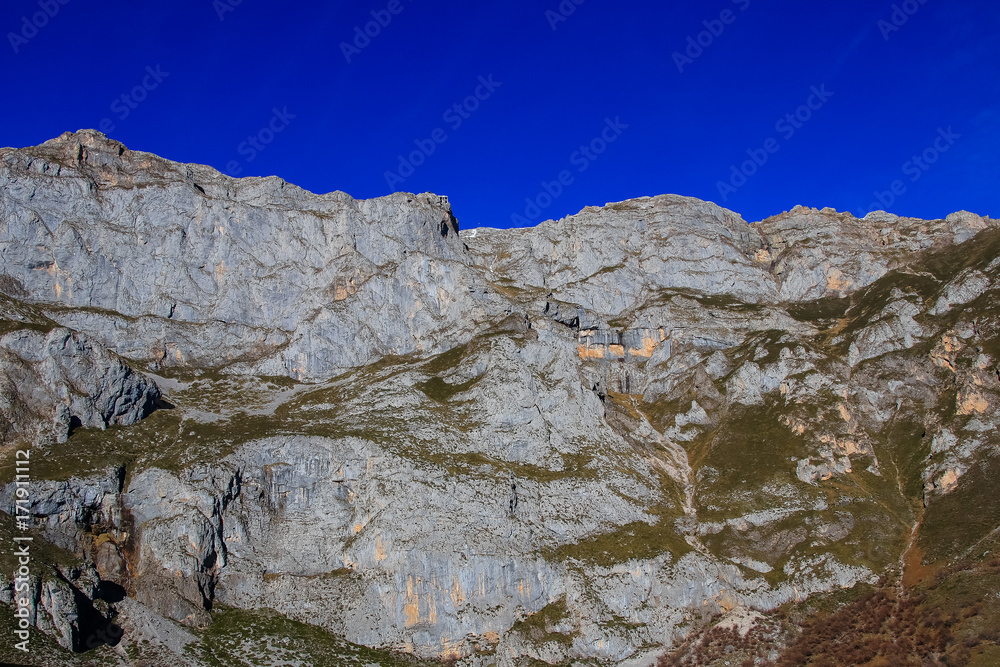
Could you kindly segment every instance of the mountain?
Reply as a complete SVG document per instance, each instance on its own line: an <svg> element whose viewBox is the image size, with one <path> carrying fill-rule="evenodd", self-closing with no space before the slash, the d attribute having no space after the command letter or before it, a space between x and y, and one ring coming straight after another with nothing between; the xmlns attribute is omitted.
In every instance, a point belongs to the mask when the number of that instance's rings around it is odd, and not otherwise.
<svg viewBox="0 0 1000 667"><path fill-rule="evenodd" d="M371 200L310 193L274 177L233 179L208 167L174 163L84 130L26 149L0 148L0 421L5 542L31 535L29 574L0 590L5 630L17 630L16 609L30 619L32 654L6 644L0 658L26 664L207 665L221 664L470 665L828 664L833 651L856 650L855 664L993 664L1000 659L1000 587L997 406L1000 401L1000 222L963 211L931 222L876 212L865 217L800 207L754 224L715 204L673 195L631 199L525 229L460 229L447 197L399 193ZM4 572L18 572L18 555L5 549Z"/></svg>

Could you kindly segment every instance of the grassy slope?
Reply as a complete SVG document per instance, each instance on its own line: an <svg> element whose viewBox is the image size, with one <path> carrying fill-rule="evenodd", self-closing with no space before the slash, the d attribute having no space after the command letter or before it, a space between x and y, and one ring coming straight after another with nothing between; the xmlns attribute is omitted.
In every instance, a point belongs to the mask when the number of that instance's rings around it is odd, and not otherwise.
<svg viewBox="0 0 1000 667"><path fill-rule="evenodd" d="M879 548L889 576L874 587L867 585L786 605L746 638L718 629L695 632L684 645L661 658L660 667L680 665L751 665L828 667L847 664L875 667L937 665L985 667L1000 664L1000 493L1000 456L982 454L951 494L933 497L922 507L922 471L931 456L926 430L927 421L960 427L966 422L955 414L954 391L945 391L934 405L904 404L901 414L873 443L887 478L881 481L855 472L843 483L828 486L837 496L866 495L876 506L863 545L849 538L837 546L847 549ZM1000 254L1000 231L990 230L965 245L927 254L904 272L893 273L846 299L825 299L789 308L792 316L827 328L812 344L835 355L845 354L852 334L863 328L894 299L894 289L917 296L928 309L940 294L940 286L967 269L983 269ZM766 437L773 424L764 411L757 415L742 415L742 434L726 434L723 426L702 449L722 446L713 459L741 463L725 472L726 483L737 489L741 470L752 476L757 468L753 445L772 447L787 436ZM962 322L976 322L980 348L996 360L1000 351L1000 302L994 290L943 316L917 318L925 326L942 332ZM891 565L905 551L904 526L920 518L914 548L906 554L903 573ZM724 532L708 542L718 551L737 543L746 549L746 538ZM927 344L893 355L903 358L927 357ZM727 438L744 443L731 451ZM711 450L701 460L713 461ZM767 463L758 472L766 476Z"/></svg>

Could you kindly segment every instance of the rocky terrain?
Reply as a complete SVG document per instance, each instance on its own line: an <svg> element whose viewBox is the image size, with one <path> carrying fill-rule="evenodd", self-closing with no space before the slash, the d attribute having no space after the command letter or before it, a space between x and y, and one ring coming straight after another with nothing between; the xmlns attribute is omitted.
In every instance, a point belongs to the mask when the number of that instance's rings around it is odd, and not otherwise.
<svg viewBox="0 0 1000 667"><path fill-rule="evenodd" d="M824 663L822 651L850 635L871 664L996 664L1000 659L1000 529L998 407L1000 400L1000 222L964 211L930 222L877 212L866 217L801 207L753 224L709 202L669 195L610 204L529 229L460 229L447 198L422 193L359 201L342 192L314 195L274 177L233 179L205 166L176 164L84 129L31 148L0 148L0 412L4 545L17 535L33 535L29 582L31 653L3 642L0 659L34 665L416 665L448 662L470 666ZM13 638L17 557L4 546L1 629ZM30 530L17 526L17 450L30 450ZM907 624L854 627L851 619L894 616Z"/></svg>

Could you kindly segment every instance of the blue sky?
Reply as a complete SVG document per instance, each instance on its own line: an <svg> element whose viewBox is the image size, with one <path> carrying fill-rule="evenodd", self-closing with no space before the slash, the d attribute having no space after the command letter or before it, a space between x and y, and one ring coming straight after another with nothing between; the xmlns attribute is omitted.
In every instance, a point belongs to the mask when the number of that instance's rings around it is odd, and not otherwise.
<svg viewBox="0 0 1000 667"><path fill-rule="evenodd" d="M671 192L714 201L754 221L802 204L861 213L874 207L930 219L963 209L1000 218L1000 4L993 0L939 0L806 2L752 0L670 3L594 0L548 0L500 3L412 0L277 3L260 0L179 0L168 3L89 2L85 0L7 0L0 11L0 65L4 92L0 146L34 145L72 129L102 128L132 149L149 151L177 161L204 163L237 176L276 175L315 192L342 190L362 199L399 190L448 194L462 226L520 226L575 213L583 206Z"/></svg>

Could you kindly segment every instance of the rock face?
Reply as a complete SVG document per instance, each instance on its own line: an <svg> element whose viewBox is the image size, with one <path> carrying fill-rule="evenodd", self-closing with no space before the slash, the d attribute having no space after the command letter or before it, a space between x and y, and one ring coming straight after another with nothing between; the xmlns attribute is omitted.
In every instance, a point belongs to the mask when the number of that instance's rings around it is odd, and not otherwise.
<svg viewBox="0 0 1000 667"><path fill-rule="evenodd" d="M0 377L4 381L0 396L0 432L6 442L53 439L64 443L74 427L106 429L110 425L132 425L153 411L160 397L160 392L156 384L135 371L101 346L91 343L87 336L57 326L46 333L31 329L20 329L0 336Z"/></svg>
<svg viewBox="0 0 1000 667"><path fill-rule="evenodd" d="M64 326L93 333L98 340L121 355L169 366L189 364L215 366L248 359L247 371L304 378L327 377L386 355L444 351L465 339L486 316L485 282L472 270L446 197L401 194L360 202L341 192L317 197L277 178L225 179L211 168L173 163L149 154L132 152L94 132L71 133L30 150L0 152L0 214L3 218L4 283L60 308L46 314Z"/></svg>
<svg viewBox="0 0 1000 667"><path fill-rule="evenodd" d="M996 520L956 535L939 528L953 497L985 488L984 466L998 457L1000 224L966 212L931 221L801 208L752 225L716 205L678 196L644 198L593 209L530 229L460 231L445 197L400 194L362 202L341 193L314 195L274 178L233 180L206 167L172 163L83 130L26 150L0 149L1 409L5 453L17 443L33 443L32 512L37 538L62 556L37 563L35 623L63 647L141 663L218 664L251 647L291 641L287 659L315 665L317 646L342 665L400 660L361 646L484 667L531 662L646 665L717 613L732 612L753 619L782 605L880 578L914 549L948 559L991 537ZM0 505L13 514L16 488L10 475Z"/></svg>

